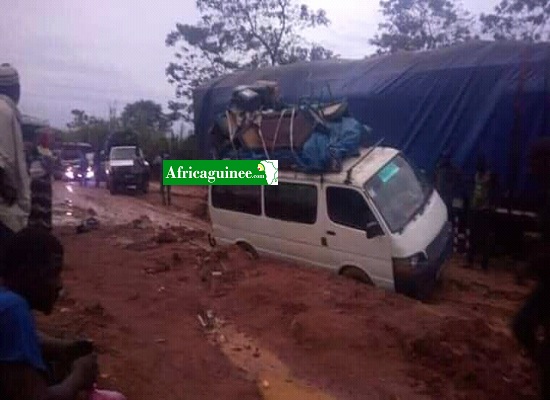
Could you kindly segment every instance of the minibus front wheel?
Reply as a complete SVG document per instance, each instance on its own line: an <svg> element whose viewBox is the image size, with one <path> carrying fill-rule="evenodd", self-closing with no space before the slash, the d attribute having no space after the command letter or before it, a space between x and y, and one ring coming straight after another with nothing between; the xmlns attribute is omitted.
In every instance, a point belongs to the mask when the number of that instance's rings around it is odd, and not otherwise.
<svg viewBox="0 0 550 400"><path fill-rule="evenodd" d="M243 250L254 260L259 258L259 256L257 252L253 246L248 243L243 241L239 241L238 243L237 241L237 245Z"/></svg>
<svg viewBox="0 0 550 400"><path fill-rule="evenodd" d="M356 267L352 266L345 266L340 271L340 275L344 276L344 277L358 281L369 285L374 286L374 284L370 277L362 270Z"/></svg>

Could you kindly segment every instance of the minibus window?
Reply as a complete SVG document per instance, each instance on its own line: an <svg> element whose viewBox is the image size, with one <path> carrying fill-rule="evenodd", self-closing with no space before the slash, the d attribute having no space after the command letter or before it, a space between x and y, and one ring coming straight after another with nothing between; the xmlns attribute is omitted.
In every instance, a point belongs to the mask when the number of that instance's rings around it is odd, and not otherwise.
<svg viewBox="0 0 550 400"><path fill-rule="evenodd" d="M328 216L331 220L337 224L365 231L368 222L375 221L375 218L364 198L357 190L338 187L328 187L326 191Z"/></svg>
<svg viewBox="0 0 550 400"><path fill-rule="evenodd" d="M212 204L215 208L257 215L261 215L261 186L228 186L216 185L212 187Z"/></svg>
<svg viewBox="0 0 550 400"><path fill-rule="evenodd" d="M281 220L307 224L315 224L317 216L317 190L316 186L304 184L285 183L279 182L279 185L268 186L264 186L265 200L265 213L267 217Z"/></svg>

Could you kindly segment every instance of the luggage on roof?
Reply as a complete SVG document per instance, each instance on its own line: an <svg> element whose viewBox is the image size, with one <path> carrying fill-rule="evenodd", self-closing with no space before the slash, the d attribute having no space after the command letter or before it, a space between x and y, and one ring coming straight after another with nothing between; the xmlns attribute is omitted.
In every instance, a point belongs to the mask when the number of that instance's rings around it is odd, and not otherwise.
<svg viewBox="0 0 550 400"><path fill-rule="evenodd" d="M550 43L528 43L517 41L472 41L431 51L401 52L355 60L336 59L299 63L238 71L205 83L193 91L194 120L198 151L201 157L212 158L212 136L208 133L215 118L225 110L235 87L252 83L260 79L276 81L281 101L298 105L305 95L324 101L347 98L350 113L361 123L373 127L372 143L384 138L384 145L401 150L417 167L425 171L428 176L433 176L442 154L448 154L454 167L461 169L466 177L474 175L476 158L481 151L485 154L493 172L497 173L502 184L499 194L503 199L510 195L517 204L543 200L537 184L530 173L527 154L531 142L537 138L550 136L550 120L548 110L548 99L550 95ZM520 129L512 129L516 124Z"/></svg>
<svg viewBox="0 0 550 400"><path fill-rule="evenodd" d="M134 131L130 129L120 130L115 131L108 136L103 147L107 155L112 147L121 146L138 146L139 140L138 134Z"/></svg>
<svg viewBox="0 0 550 400"><path fill-rule="evenodd" d="M318 172L339 171L344 158L358 155L360 146L368 136L368 129L349 115L346 101L317 104L302 103L298 105L283 105L274 96L276 89L271 86L263 92L263 97L253 89L257 87L266 88L261 85L238 87L224 114L220 114L210 130L213 140L215 158L246 159L279 159L279 168L300 170L306 172ZM271 108L263 109L267 105L272 106L278 104L280 109Z"/></svg>
<svg viewBox="0 0 550 400"><path fill-rule="evenodd" d="M266 81L258 81L253 85L242 85L238 86L234 89L230 103L229 108L234 109L238 109L244 111L255 111L261 109L275 109L279 107L278 96L278 90L276 82Z"/></svg>

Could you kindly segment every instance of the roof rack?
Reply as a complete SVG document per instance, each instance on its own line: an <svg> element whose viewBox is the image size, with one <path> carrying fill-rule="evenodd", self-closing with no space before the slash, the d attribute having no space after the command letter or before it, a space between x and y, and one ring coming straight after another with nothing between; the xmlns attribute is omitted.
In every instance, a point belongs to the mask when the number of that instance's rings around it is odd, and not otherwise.
<svg viewBox="0 0 550 400"><path fill-rule="evenodd" d="M383 142L384 138L382 138L377 142L362 156L347 170L347 173L346 178L344 182L346 184L350 184L351 182L351 175L354 168L367 157Z"/></svg>

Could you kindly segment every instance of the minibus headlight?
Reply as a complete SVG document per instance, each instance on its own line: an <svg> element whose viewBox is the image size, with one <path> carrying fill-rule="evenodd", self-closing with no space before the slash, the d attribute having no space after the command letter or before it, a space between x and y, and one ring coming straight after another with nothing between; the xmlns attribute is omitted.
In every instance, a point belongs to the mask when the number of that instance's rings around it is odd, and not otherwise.
<svg viewBox="0 0 550 400"><path fill-rule="evenodd" d="M411 266L416 268L418 265L421 260L422 262L422 254L420 253L418 253L409 258L409 261Z"/></svg>
<svg viewBox="0 0 550 400"><path fill-rule="evenodd" d="M420 252L409 257L403 258L393 258L394 268L400 270L405 269L416 268L420 266L424 262L428 260L425 254Z"/></svg>

